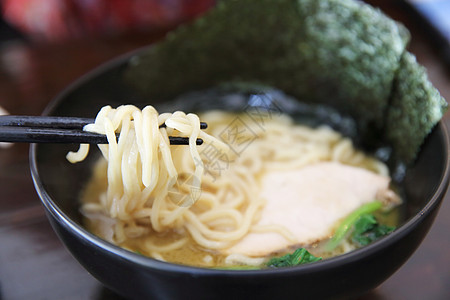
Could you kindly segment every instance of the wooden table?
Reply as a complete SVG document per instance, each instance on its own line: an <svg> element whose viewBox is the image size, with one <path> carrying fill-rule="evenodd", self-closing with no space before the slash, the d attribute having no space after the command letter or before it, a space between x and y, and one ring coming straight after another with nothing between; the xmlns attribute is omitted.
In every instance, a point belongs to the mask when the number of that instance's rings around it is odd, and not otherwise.
<svg viewBox="0 0 450 300"><path fill-rule="evenodd" d="M34 189L29 170L28 153L28 144L17 144L9 148L0 150L0 299L8 300L37 299L122 299L106 289L82 268L71 256L57 238L46 219L43 208ZM141 35L119 39L76 41L60 45L29 45L22 43L13 43L3 46L0 50L0 104L13 114L38 115L52 98L73 80L92 68L120 54L149 43L154 37L146 35ZM426 239L410 260L395 274L378 288L364 296L360 299L450 299L450 193L448 193L433 227ZM422 30L413 17L407 13L397 1L369 1L382 9L394 18L405 23L412 33L411 51L417 55L419 61L428 68L430 79L446 99L450 99L450 68L444 66L431 45L427 33ZM444 120L450 130L450 113L446 113Z"/></svg>

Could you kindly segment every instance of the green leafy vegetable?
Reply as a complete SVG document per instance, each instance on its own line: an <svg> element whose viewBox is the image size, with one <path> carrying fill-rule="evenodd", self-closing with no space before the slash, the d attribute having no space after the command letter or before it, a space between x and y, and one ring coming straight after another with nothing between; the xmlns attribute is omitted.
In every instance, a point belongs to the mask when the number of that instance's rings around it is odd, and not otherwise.
<svg viewBox="0 0 450 300"><path fill-rule="evenodd" d="M375 201L373 202L367 203L363 205L354 211L348 216L344 220L336 230L334 236L330 240L326 246L326 250L330 251L337 247L336 246L340 244L354 224L356 223L361 216L375 211L382 207L382 203L379 201Z"/></svg>
<svg viewBox="0 0 450 300"><path fill-rule="evenodd" d="M354 232L352 236L352 240L362 246L367 245L376 240L392 232L395 228L395 227L384 225L379 224L374 216L370 214L365 214L367 215L362 215L359 219L355 224L354 228Z"/></svg>
<svg viewBox="0 0 450 300"><path fill-rule="evenodd" d="M287 254L281 257L279 257L271 258L267 264L267 266L272 267L286 267L299 265L314 262L319 261L323 258L319 257L316 257L310 253L304 248L300 248L296 250L291 254Z"/></svg>

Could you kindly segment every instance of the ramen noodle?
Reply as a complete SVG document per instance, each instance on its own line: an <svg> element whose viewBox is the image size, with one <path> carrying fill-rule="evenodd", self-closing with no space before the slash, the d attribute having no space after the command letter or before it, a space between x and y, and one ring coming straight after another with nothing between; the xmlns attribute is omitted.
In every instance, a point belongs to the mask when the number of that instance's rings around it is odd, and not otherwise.
<svg viewBox="0 0 450 300"><path fill-rule="evenodd" d="M198 115L180 112L159 114L153 107L147 106L142 111L130 104L114 109L108 106L101 109L94 123L86 126L85 130L108 135L108 144L99 146L102 156L95 166L93 175L82 196L82 212L89 230L110 242L130 250L164 261L213 267L239 264L260 265L271 255L283 252L298 246L314 248L330 238L339 221L358 207L376 198L382 200L386 207L398 204L399 200L389 188L389 170L383 163L355 149L351 141L326 126L312 128L297 124L288 115L264 113L253 114L210 111ZM83 161L89 150L89 145L81 145L79 151L67 154L70 162ZM189 138L189 146L170 146L168 136L183 136ZM345 252L355 248L344 241L337 251ZM208 124L208 129L200 131L200 119ZM203 139L201 147L195 144L197 137Z"/></svg>

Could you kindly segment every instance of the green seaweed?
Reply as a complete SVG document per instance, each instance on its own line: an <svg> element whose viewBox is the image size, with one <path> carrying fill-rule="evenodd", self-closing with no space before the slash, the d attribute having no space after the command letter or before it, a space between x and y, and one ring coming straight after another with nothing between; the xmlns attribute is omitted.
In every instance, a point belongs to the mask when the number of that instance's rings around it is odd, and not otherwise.
<svg viewBox="0 0 450 300"><path fill-rule="evenodd" d="M207 88L225 81L253 81L276 87L303 101L317 102L336 106L365 123L374 123L380 126L400 57L408 40L406 31L379 11L359 2L340 0L230 0L219 2L216 8L192 24L182 27L168 35L165 41L154 46L145 54L133 60L128 75L130 79L151 97L170 97L187 90Z"/></svg>
<svg viewBox="0 0 450 300"><path fill-rule="evenodd" d="M126 72L127 79L150 99L167 99L188 91L205 89L227 82L249 82L274 87L306 103L330 105L346 115L350 115L357 121L360 135L367 140L385 138L393 145L396 157L407 162L412 161L424 136L436 123L438 112L423 122L417 119L423 107L411 104L421 96L428 97L425 101L436 103L437 96L431 85L417 68L408 62L408 55L403 55L409 40L409 34L405 28L376 9L360 1L346 0L227 0L218 2L216 7L195 21L169 33L165 40L152 46L147 51L132 58ZM406 125L408 121L407 115L412 115L418 125L425 124L419 135L412 137ZM392 131L396 118L401 118L402 125ZM437 107L429 105L428 112L434 112ZM418 89L425 85L428 92L423 93ZM395 109L388 108L392 99ZM407 91L408 86L418 90ZM409 141L402 141L406 135ZM392 97L393 90L397 93Z"/></svg>
<svg viewBox="0 0 450 300"><path fill-rule="evenodd" d="M396 152L397 159L407 162L413 161L419 148L423 142L425 138L431 131L435 125L442 117L447 107L447 102L441 96L437 89L432 85L428 78L425 68L417 63L415 56L409 52L405 52L400 62L400 67L396 79L392 97L392 101L387 114L385 134L387 139L392 145Z"/></svg>

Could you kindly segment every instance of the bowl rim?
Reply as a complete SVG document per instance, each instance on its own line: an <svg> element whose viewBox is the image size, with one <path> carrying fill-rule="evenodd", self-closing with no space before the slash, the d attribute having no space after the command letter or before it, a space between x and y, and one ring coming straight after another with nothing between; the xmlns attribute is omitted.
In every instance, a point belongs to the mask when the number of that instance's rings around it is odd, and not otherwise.
<svg viewBox="0 0 450 300"><path fill-rule="evenodd" d="M40 178L37 157L38 144L31 144L29 153L30 167L33 182L38 195L47 212L68 230L73 232L80 238L85 240L96 247L103 249L126 260L144 267L161 271L210 276L215 275L229 275L247 277L273 276L273 274L290 276L290 274L309 273L336 268L343 264L353 263L373 255L380 249L385 248L401 239L414 229L414 225L421 222L434 208L440 204L440 200L444 197L450 181L450 143L448 130L441 119L435 127L440 129L440 135L443 141L444 153L447 152L444 163L444 169L438 185L433 195L423 208L388 236L380 239L368 245L345 254L323 260L318 262L285 268L272 268L252 270L236 270L214 269L177 264L161 261L132 252L115 245L94 235L68 217L58 206L47 192ZM133 57L133 55L151 47L146 46L124 54L102 64L80 77L68 86L49 103L41 115L48 115L59 105L63 102L66 96L83 84L111 69L119 66Z"/></svg>

